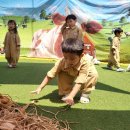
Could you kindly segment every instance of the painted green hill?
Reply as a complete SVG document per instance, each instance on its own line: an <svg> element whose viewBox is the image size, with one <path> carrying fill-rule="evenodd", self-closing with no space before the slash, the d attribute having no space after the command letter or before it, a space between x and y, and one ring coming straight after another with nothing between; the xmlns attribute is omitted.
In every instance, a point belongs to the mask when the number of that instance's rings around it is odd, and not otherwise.
<svg viewBox="0 0 130 130"><path fill-rule="evenodd" d="M41 21L31 22L27 23L27 28L22 28L22 26L19 26L18 28L19 34L21 38L22 49L21 52L21 56L27 56L30 50L29 49L32 43L32 37L34 33L35 32L40 29L50 29L54 27L54 25L51 20L45 20ZM108 26L104 27L99 33L93 34L89 34L92 39L93 39L95 43L96 49L97 58L102 61L107 61L108 57L109 50L109 46L110 44L108 40L108 37L112 37L115 36L111 33L112 29L112 28L117 27L119 26L116 22L114 26L114 23L112 27ZM121 62L130 62L130 37L127 38L125 35L126 34L123 34L121 46ZM7 27L3 26L0 26L0 46L2 46L2 43L4 39L5 34L7 31ZM130 24L127 24L122 27L124 31L125 32L129 31L130 25ZM16 17L19 18L16 20L20 21L21 19L20 17Z"/></svg>
<svg viewBox="0 0 130 130"><path fill-rule="evenodd" d="M92 39L93 39L95 43L97 56L100 60L105 61L107 61L108 55L109 53L110 43L108 39L108 37L112 37L115 35L111 33L113 27L111 28L110 26L109 28L105 28L100 31L101 32L94 34L96 35L90 34L90 35ZM127 38L125 34L124 33L121 39L121 49L120 54L121 58L121 62L130 62L130 36L128 37ZM130 24L126 24L128 25L124 25L122 28L124 32L128 32L130 27ZM120 27L119 25L117 26L117 23L115 27Z"/></svg>

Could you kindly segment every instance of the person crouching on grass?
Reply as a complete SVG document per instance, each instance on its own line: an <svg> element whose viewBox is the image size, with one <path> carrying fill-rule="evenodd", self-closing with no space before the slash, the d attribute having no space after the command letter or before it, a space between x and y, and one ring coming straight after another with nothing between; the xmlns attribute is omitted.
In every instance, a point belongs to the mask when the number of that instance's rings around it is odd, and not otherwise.
<svg viewBox="0 0 130 130"><path fill-rule="evenodd" d="M98 75L97 71L96 69L92 62L88 59L86 57L83 53L84 45L82 41L77 39L70 38L68 39L63 41L61 45L63 54L63 58L55 63L55 66L49 71L48 72L46 76L42 82L35 91L30 92L33 93L39 94L41 91L48 83L51 79L57 76L58 78L58 83L59 95L62 96L62 100L67 104L69 105L73 105L74 103L74 98L79 91L81 91L81 95L80 100L81 103L89 103L90 100L89 95L90 94L92 90L94 90L97 81Z"/></svg>

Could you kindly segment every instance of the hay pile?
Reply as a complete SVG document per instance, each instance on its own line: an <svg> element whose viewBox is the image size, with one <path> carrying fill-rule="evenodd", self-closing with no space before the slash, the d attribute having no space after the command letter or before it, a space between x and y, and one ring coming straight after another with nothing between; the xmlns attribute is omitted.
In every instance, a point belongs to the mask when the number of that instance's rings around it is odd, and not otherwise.
<svg viewBox="0 0 130 130"><path fill-rule="evenodd" d="M41 116L37 115L37 111L36 107L34 107L35 111L35 113L27 113L26 110L30 105L31 104L28 104L24 106L20 106L16 103L12 101L11 97L7 96L9 95L4 95L0 94L0 130L71 130L70 126L69 128L69 123L66 121L61 121L63 120L58 121L57 117L58 111L56 114L52 112L49 112L54 115L54 117L53 119L47 118L49 117ZM62 126L61 127L61 122L64 125Z"/></svg>

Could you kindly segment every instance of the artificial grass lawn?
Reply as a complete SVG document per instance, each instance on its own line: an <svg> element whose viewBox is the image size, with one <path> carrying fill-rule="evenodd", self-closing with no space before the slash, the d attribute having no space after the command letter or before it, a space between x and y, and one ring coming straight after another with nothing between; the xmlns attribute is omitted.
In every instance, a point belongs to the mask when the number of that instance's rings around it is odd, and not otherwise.
<svg viewBox="0 0 130 130"><path fill-rule="evenodd" d="M76 104L72 108L65 112L59 113L58 118L60 119L67 120L71 122L79 122L79 124L74 124L70 125L73 130L130 130L130 92L129 86L130 84L130 72L126 72L120 73L113 71L107 70L104 68L107 64L100 64L102 65L96 66L99 73L99 79L96 88L96 90L92 92L91 97L91 102L88 104L80 104L78 101L78 97L76 97ZM36 99L39 101L37 105L47 110L54 112L60 111L62 107L66 105L65 103L61 102L57 94L57 89L56 80L54 80L48 85L47 85L39 95L30 95L30 91L34 90L41 82L46 73L54 64L55 60L49 60L26 58L20 58L20 60L17 69L11 69L7 68L7 64L4 58L0 56L0 93L7 94L11 96L13 100L21 104L26 104L31 102L31 100ZM123 66L121 67L125 68L128 66ZM51 115L46 114L50 117Z"/></svg>

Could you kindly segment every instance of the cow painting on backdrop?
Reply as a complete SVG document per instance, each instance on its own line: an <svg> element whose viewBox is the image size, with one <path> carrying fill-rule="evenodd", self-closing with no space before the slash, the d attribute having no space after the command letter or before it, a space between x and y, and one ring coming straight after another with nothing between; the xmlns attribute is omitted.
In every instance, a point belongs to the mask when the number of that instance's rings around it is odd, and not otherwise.
<svg viewBox="0 0 130 130"><path fill-rule="evenodd" d="M63 28L66 22L66 17L58 13L56 13L52 15L52 19L54 24L56 26L49 30L45 30L41 29L34 33L32 42L31 49L29 56L29 57L33 57L50 58L54 58L58 59L63 57L63 55L61 49L61 44L65 36L63 33ZM72 14L67 16L70 17L71 15L75 17L76 19L75 25L78 29L80 33L79 36L81 40L83 40L84 43L86 43L86 42L90 44L94 47L91 51L92 51L91 54L90 53L86 53L86 50L85 53L90 55L92 57L94 64L99 64L100 62L96 59L95 48L94 43L89 36L88 33L92 33L92 34L96 33L102 29L102 26L95 22L91 22L87 23L90 24L89 26L93 24L95 25L94 30L93 28L89 28L93 30L92 31L88 30L84 30L83 24L80 24L77 19L75 15ZM96 28L98 30L95 30L95 26ZM71 36L70 34L69 38ZM86 32L89 31L91 32ZM87 38L87 42L86 40ZM99 26L96 26L97 25ZM84 32L86 33L83 33ZM72 36L73 38L73 35Z"/></svg>

